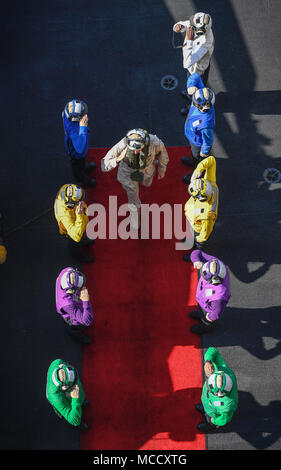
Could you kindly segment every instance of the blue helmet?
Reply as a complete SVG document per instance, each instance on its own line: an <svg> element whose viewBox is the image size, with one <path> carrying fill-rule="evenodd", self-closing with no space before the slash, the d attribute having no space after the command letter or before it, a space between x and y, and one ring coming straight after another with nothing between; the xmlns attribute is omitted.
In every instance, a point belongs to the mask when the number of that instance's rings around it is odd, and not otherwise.
<svg viewBox="0 0 281 470"><path fill-rule="evenodd" d="M213 92L210 88L204 87L206 88L198 89L192 96L192 104L201 112L208 112L210 109L214 104L215 100L215 96Z"/></svg>

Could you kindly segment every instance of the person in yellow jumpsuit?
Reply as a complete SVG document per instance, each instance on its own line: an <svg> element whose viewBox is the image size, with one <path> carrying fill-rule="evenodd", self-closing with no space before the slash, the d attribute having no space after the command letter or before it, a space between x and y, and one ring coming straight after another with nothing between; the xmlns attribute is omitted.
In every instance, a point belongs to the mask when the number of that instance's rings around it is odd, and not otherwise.
<svg viewBox="0 0 281 470"><path fill-rule="evenodd" d="M83 188L75 184L64 184L60 189L57 194L54 205L54 209L55 217L57 221L60 234L65 236L68 239L70 252L74 258L81 262L87 263L93 261L93 256L83 250L84 246L92 245L93 241L86 237L85 233L88 222L87 210L87 206L84 200L85 194Z"/></svg>
<svg viewBox="0 0 281 470"><path fill-rule="evenodd" d="M191 177L188 191L191 196L186 203L184 209L185 215L192 227L194 232L194 247L201 249L205 246L213 230L218 214L219 192L216 182L216 161L213 156L209 156L201 161L196 167ZM189 255L185 254L183 258L185 261L189 260Z"/></svg>

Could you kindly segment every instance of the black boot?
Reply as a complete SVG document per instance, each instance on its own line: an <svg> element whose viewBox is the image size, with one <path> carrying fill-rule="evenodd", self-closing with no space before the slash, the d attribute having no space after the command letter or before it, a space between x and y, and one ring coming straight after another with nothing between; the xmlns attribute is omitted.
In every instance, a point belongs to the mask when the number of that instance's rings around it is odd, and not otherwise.
<svg viewBox="0 0 281 470"><path fill-rule="evenodd" d="M92 343L92 342L91 338L83 334L80 330L76 330L75 328L69 329L69 334L72 339L85 346L86 346Z"/></svg>
<svg viewBox="0 0 281 470"><path fill-rule="evenodd" d="M202 404L200 403L201 404L197 404L195 407L195 409L199 412L203 414L205 414L204 408Z"/></svg>
<svg viewBox="0 0 281 470"><path fill-rule="evenodd" d="M201 320L201 314L199 310L194 310L196 311L192 311L189 313L189 317L194 319Z"/></svg>
<svg viewBox="0 0 281 470"><path fill-rule="evenodd" d="M190 254L189 253L185 253L182 258L185 262L190 262Z"/></svg>
<svg viewBox="0 0 281 470"><path fill-rule="evenodd" d="M93 178L91 178L87 176L86 175L82 184L83 187L95 187L96 185L96 180Z"/></svg>
<svg viewBox="0 0 281 470"><path fill-rule="evenodd" d="M93 245L95 241L94 239L91 239L87 237L83 237L80 242L81 246L85 247Z"/></svg>
<svg viewBox="0 0 281 470"><path fill-rule="evenodd" d="M81 251L74 253L72 251L72 256L77 260L82 263L90 263L94 261L94 257L92 255L81 250Z"/></svg>
<svg viewBox="0 0 281 470"><path fill-rule="evenodd" d="M85 165L85 171L88 172L89 172L95 169L96 167L96 166L95 162L87 162Z"/></svg>
<svg viewBox="0 0 281 470"><path fill-rule="evenodd" d="M202 334L210 332L211 328L212 330L212 325L207 325L202 322L201 323L194 325L190 328L190 331L195 334L202 335ZM212 323L214 322L209 322Z"/></svg>
<svg viewBox="0 0 281 470"><path fill-rule="evenodd" d="M82 338L82 335L80 339L79 340L79 341L82 345L87 346L91 344L92 342L91 338L85 335L84 334Z"/></svg>
<svg viewBox="0 0 281 470"><path fill-rule="evenodd" d="M215 427L211 425L206 422L202 422L197 425L198 432L199 431L203 433L208 433L214 431L216 429Z"/></svg>
<svg viewBox="0 0 281 470"><path fill-rule="evenodd" d="M188 113L190 106L191 105L186 105L180 109L180 114L186 116Z"/></svg>
<svg viewBox="0 0 281 470"><path fill-rule="evenodd" d="M94 259L92 255L84 251L81 241L80 242L76 242L70 238L68 238L68 247L71 254L73 258L82 263L89 263L93 261Z"/></svg>
<svg viewBox="0 0 281 470"><path fill-rule="evenodd" d="M83 263L91 263L94 261L94 257L91 254L85 253L84 252L82 257L80 257L80 261Z"/></svg>
<svg viewBox="0 0 281 470"><path fill-rule="evenodd" d="M187 99L185 100L190 100L190 96L187 92L186 90L182 90L181 93L182 98Z"/></svg>
<svg viewBox="0 0 281 470"><path fill-rule="evenodd" d="M183 156L181 159L182 163L183 163L188 166L196 167L198 163L198 161L194 158L191 156L192 157L187 156Z"/></svg>
<svg viewBox="0 0 281 470"><path fill-rule="evenodd" d="M80 429L82 431L86 431L90 428L89 427L86 423L82 422L81 423L78 427L78 429Z"/></svg>
<svg viewBox="0 0 281 470"><path fill-rule="evenodd" d="M189 175L185 175L182 180L184 183L188 185L189 183L190 185L191 174L187 174Z"/></svg>

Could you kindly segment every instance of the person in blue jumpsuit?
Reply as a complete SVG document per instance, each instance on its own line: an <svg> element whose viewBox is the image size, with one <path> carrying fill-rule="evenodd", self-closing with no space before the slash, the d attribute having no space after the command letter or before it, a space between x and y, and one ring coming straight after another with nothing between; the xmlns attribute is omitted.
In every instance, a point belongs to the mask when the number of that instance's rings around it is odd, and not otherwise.
<svg viewBox="0 0 281 470"><path fill-rule="evenodd" d="M84 187L88 186L92 187L96 185L96 180L90 177L88 173L93 170L96 166L94 162L85 163L89 147L90 134L88 126L88 108L85 102L75 99L66 104L64 111L62 112L62 116L65 136L64 139L66 149L71 161L73 175L79 185Z"/></svg>
<svg viewBox="0 0 281 470"><path fill-rule="evenodd" d="M215 118L215 110L214 108L215 96L212 90L204 86L202 79L198 73L192 73L187 81L187 90L190 95L192 95L192 102L185 124L185 135L191 148L192 157L182 156L182 162L189 166L196 167L198 163L211 154L211 151L214 140ZM190 174L185 178L189 181Z"/></svg>

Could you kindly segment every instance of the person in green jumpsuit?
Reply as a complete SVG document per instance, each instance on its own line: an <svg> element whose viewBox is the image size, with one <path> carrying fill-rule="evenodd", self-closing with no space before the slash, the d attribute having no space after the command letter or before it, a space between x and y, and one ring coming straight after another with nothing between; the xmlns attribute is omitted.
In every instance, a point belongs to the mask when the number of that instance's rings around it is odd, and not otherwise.
<svg viewBox="0 0 281 470"><path fill-rule="evenodd" d="M203 386L201 398L202 404L197 404L195 408L205 416L205 420L197 425L198 430L202 432L209 432L215 429L221 429L230 422L238 405L237 379L234 373L226 363L218 350L211 346L206 352L204 358L204 372L206 376L206 380Z"/></svg>
<svg viewBox="0 0 281 470"><path fill-rule="evenodd" d="M77 370L66 361L62 359L56 359L50 364L47 375L46 396L58 416L65 419L72 426L78 427L82 430L88 430L88 425L82 422L82 407L86 406L89 402L85 399L85 395L82 384L78 376Z"/></svg>

